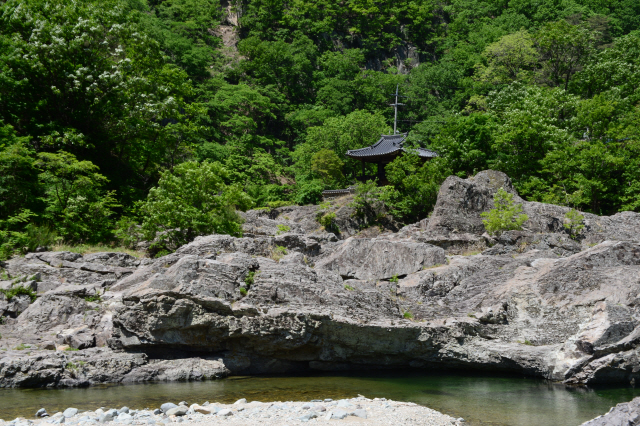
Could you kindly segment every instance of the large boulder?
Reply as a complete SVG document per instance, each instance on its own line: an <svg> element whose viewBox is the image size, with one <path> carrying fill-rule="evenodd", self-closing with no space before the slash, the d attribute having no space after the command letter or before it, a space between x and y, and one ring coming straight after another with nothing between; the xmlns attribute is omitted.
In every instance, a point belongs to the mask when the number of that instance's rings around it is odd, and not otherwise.
<svg viewBox="0 0 640 426"><path fill-rule="evenodd" d="M417 272L426 267L445 263L445 253L442 248L423 243L391 240L380 238L371 239L367 238L352 238L346 240L335 248L332 254L316 263L315 268L334 271L344 278L354 278L362 280L374 280L389 279L395 276L403 276Z"/></svg>
<svg viewBox="0 0 640 426"><path fill-rule="evenodd" d="M493 196L501 188L514 195L514 202L524 202L518 195L510 180L506 174L488 169L468 179L463 179L456 176L449 176L441 186L433 212L427 222L426 230L434 234L464 233L481 234L486 232L480 214L493 208Z"/></svg>
<svg viewBox="0 0 640 426"><path fill-rule="evenodd" d="M449 237L456 234L483 234L485 230L481 215L494 207L493 196L501 188L514 195L514 202L522 204L524 213L528 215L528 219L523 225L523 230L534 233L566 233L564 227L565 215L571 208L536 202L528 202L520 198L507 175L499 171L487 170L467 179L451 176L446 179L440 189L434 210L430 218L423 221L423 226L429 235L444 235ZM608 240L627 240L640 241L640 214L632 212L623 212L609 217L583 213L585 227L580 236L587 246Z"/></svg>
<svg viewBox="0 0 640 426"><path fill-rule="evenodd" d="M31 387L73 387L107 383L124 383L170 381L198 381L226 377L229 371L219 359L195 358L191 357L169 360L154 360L141 353L130 353L114 352L105 348L94 348L76 352L47 352L29 355L21 351L11 351L3 353L0 357L0 388Z"/></svg>

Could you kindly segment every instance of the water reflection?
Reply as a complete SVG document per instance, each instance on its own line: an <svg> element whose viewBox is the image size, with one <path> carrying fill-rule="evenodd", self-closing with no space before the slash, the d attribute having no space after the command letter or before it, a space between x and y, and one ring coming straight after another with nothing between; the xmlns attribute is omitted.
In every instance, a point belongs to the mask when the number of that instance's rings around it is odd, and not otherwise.
<svg viewBox="0 0 640 426"><path fill-rule="evenodd" d="M333 375L294 377L238 377L203 383L170 383L118 386L104 386L81 389L39 390L0 390L0 418L11 419L19 415L32 417L38 408L44 407L51 413L73 406L82 410L103 407L155 408L167 401L214 402L229 403L243 397L249 400L271 401L303 400L353 397L361 394L370 397L382 397L415 402L458 417L463 417L472 425L530 426L551 425L573 426L606 412L617 403L627 401L640 394L640 389L628 388L569 388L534 379L459 375L432 375L396 372L370 375Z"/></svg>

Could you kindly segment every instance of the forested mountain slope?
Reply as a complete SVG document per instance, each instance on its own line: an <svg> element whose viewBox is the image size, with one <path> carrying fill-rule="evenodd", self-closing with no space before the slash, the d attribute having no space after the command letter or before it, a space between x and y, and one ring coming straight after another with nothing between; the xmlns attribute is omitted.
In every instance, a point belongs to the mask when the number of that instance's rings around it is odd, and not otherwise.
<svg viewBox="0 0 640 426"><path fill-rule="evenodd" d="M598 1L594 0L425 0L385 2L377 0L248 0L229 4L210 0L120 1L7 0L0 3L0 242L3 257L59 237L69 242L134 242L166 229L182 229L181 242L208 232L240 233L236 209L288 203L317 203L322 190L350 185L359 166L344 156L345 150L367 146L392 128L391 94L398 84L406 106L399 110L399 128L412 142L438 151L442 157L423 166L409 154L386 167L391 185L382 189L360 188L384 204L398 220L409 223L427 216L440 183L451 173L464 178L488 167L506 172L524 199L562 204L601 215L640 208L640 3L635 0Z"/></svg>

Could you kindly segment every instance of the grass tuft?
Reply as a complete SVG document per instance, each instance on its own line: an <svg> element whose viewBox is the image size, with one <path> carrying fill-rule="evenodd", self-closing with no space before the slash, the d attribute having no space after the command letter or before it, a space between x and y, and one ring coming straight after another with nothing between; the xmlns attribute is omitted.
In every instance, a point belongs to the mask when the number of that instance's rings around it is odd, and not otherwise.
<svg viewBox="0 0 640 426"><path fill-rule="evenodd" d="M145 257L145 253L143 252L125 248L125 247L105 245L100 244L96 245L83 244L79 245L58 244L51 247L51 251L66 251L81 254L83 255L88 254L104 252L112 252L125 253L138 258Z"/></svg>

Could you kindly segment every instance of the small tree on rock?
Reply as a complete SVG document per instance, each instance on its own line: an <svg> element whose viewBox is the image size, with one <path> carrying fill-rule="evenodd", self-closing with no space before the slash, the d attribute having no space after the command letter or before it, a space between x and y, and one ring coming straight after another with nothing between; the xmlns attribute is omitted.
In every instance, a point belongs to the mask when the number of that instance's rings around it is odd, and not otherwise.
<svg viewBox="0 0 640 426"><path fill-rule="evenodd" d="M520 230L524 222L528 220L528 216L522 213L523 209L521 204L515 204L513 200L513 194L507 192L504 188L500 188L493 198L495 208L481 214L484 219L483 222L488 233L494 235L510 230Z"/></svg>
<svg viewBox="0 0 640 426"><path fill-rule="evenodd" d="M584 227L584 217L581 213L574 209L570 209L565 215L564 218L563 225L571 237L571 238L576 239Z"/></svg>

